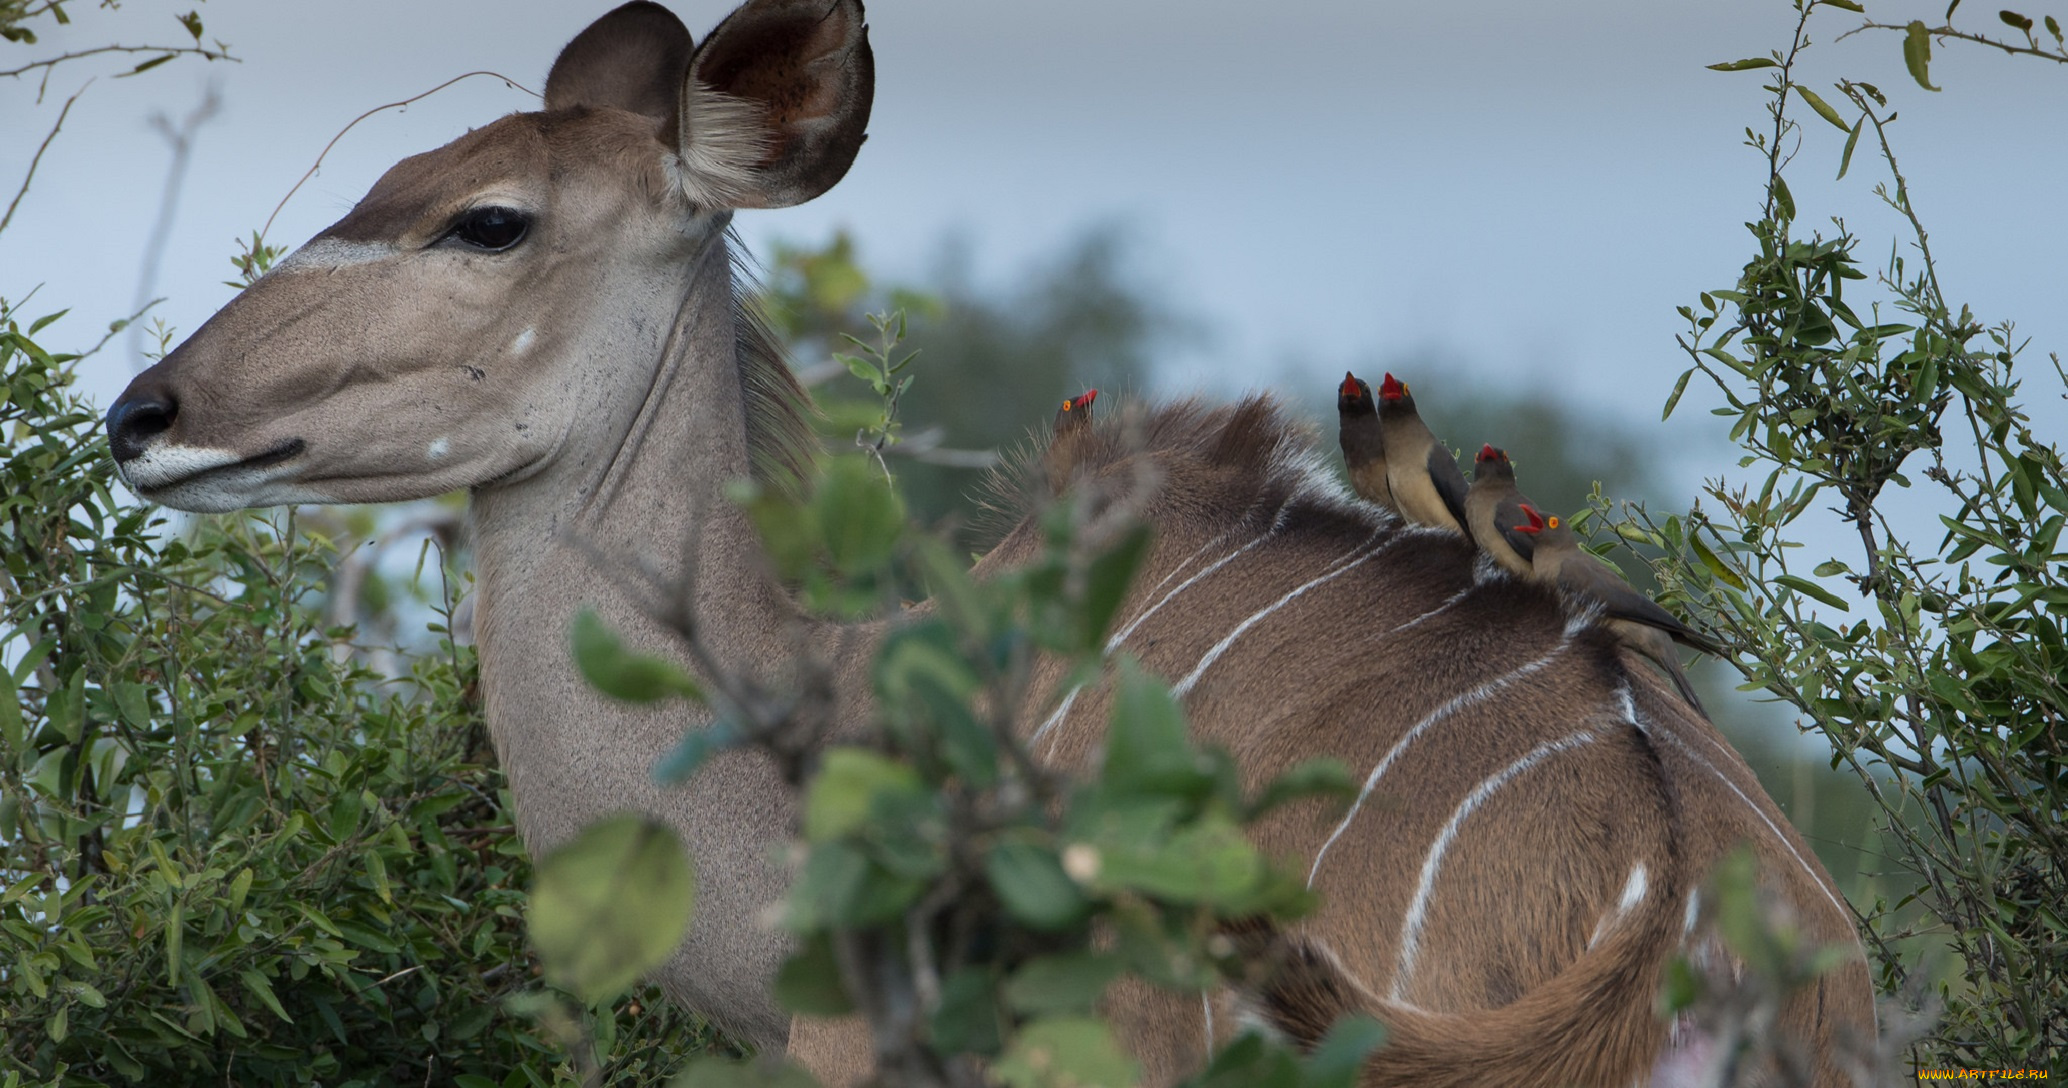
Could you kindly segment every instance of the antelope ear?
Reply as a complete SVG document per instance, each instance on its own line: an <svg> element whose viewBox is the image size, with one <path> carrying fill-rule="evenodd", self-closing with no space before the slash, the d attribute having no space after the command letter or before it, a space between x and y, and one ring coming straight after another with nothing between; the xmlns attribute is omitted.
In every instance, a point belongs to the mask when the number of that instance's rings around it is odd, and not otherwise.
<svg viewBox="0 0 2068 1088"><path fill-rule="evenodd" d="M619 108L666 121L665 133L677 125L678 96L694 50L693 39L681 21L665 7L642 0L634 0L611 11L582 31L561 51L548 76L544 97L545 110L552 111L579 106Z"/></svg>
<svg viewBox="0 0 2068 1088"><path fill-rule="evenodd" d="M845 175L865 137L873 95L873 62L861 0L749 0L725 19L698 48L680 90L679 147L692 200L727 207L781 207L805 202L829 189Z"/></svg>

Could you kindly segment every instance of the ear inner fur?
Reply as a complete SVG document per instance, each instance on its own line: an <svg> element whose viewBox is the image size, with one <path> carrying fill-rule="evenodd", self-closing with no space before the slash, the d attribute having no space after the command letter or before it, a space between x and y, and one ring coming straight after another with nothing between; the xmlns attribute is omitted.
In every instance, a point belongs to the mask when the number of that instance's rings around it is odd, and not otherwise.
<svg viewBox="0 0 2068 1088"><path fill-rule="evenodd" d="M698 188L731 207L778 207L801 203L827 190L844 175L866 137L875 72L860 0L752 0L723 21L697 51L681 88L678 137L693 200Z"/></svg>

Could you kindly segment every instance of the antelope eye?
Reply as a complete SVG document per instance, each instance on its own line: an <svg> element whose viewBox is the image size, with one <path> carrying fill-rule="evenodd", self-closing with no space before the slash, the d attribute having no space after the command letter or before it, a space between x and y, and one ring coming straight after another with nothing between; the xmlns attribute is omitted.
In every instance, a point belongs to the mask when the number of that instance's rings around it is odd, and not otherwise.
<svg viewBox="0 0 2068 1088"><path fill-rule="evenodd" d="M488 206L469 210L460 217L447 236L475 248L492 252L507 250L522 240L528 232L530 221L524 213L511 208L499 206Z"/></svg>

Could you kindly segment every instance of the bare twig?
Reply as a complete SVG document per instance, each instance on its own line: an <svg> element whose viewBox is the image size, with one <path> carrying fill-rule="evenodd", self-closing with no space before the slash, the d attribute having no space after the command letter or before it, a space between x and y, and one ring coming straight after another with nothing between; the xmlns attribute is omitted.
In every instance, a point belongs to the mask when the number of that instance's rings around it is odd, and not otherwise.
<svg viewBox="0 0 2068 1088"><path fill-rule="evenodd" d="M2068 64L2068 50L2048 50L2035 46L2020 46L1980 34L1958 30L1949 25L1927 29L1926 33L1938 39L1951 38L1998 49L2012 55L2029 55ZM1841 41L1861 32L1871 30L1885 30L1909 33L1909 24L1892 24L1869 21L1838 37Z"/></svg>
<svg viewBox="0 0 2068 1088"><path fill-rule="evenodd" d="M61 129L73 105L94 81L89 80L66 100L56 121L39 146L32 159L16 193L10 202L4 215L0 215L0 233L4 233L31 184L45 152Z"/></svg>
<svg viewBox="0 0 2068 1088"><path fill-rule="evenodd" d="M479 70L453 77L419 94L369 109L353 119L330 140L315 161L276 206L259 232L262 237L270 233L271 226L286 204L305 183L318 172L324 160L337 143L359 123L383 111L403 108L466 79L476 76L486 76L500 79L509 86L538 98L543 96L514 80L493 71Z"/></svg>
<svg viewBox="0 0 2068 1088"><path fill-rule="evenodd" d="M109 45L67 53L9 70L0 70L0 77L18 77L33 71L51 69L60 64L98 54L113 53L156 53L171 57L182 55L197 55L212 61L221 60L241 62L229 53L220 47L214 49L198 46L137 46ZM122 75L137 74L133 71Z"/></svg>

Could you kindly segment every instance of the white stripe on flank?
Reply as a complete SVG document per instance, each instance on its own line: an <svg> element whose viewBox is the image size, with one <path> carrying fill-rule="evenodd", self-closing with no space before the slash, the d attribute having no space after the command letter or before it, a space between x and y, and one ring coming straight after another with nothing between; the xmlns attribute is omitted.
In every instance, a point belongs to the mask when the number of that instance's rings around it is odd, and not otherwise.
<svg viewBox="0 0 2068 1088"><path fill-rule="evenodd" d="M1850 915L1849 909L1826 882L1822 879L1774 822L1738 785L1670 729L1653 730L1637 711L1629 689L1626 685L1618 688L1618 698L1631 724L1647 737L1663 737L1725 784L1768 828L1777 842L1787 850L1842 915Z"/></svg>
<svg viewBox="0 0 2068 1088"><path fill-rule="evenodd" d="M1405 917L1400 941L1399 962L1391 990L1391 998L1401 999L1414 969L1420 934L1433 888L1445 855L1465 819L1492 794L1511 780L1554 754L1590 743L1597 737L1590 729L1542 744L1474 788L1459 805L1437 836L1423 864L1416 891Z"/></svg>
<svg viewBox="0 0 2068 1088"><path fill-rule="evenodd" d="M1206 1043L1209 1054L1215 1044L1215 1031L1210 992L1202 992L1202 1003Z"/></svg>
<svg viewBox="0 0 2068 1088"><path fill-rule="evenodd" d="M1404 750L1420 735L1437 722L1463 708L1479 701L1545 667L1568 647L1568 642L1562 641L1543 657L1452 698L1432 711L1401 736L1373 768L1348 812L1317 852L1307 883L1310 889L1329 850L1357 817L1362 806L1373 792L1379 780Z"/></svg>
<svg viewBox="0 0 2068 1088"><path fill-rule="evenodd" d="M1144 622L1180 593L1254 547L1271 538L1283 524L1283 509L1279 517L1264 533L1209 565L1176 586L1109 639L1104 649L1104 654L1111 654ZM1028 739L1030 747L1067 717L1083 687L1078 687L1069 692L1062 702ZM1160 582L1157 589L1215 543L1225 538L1224 534L1197 550Z"/></svg>
<svg viewBox="0 0 2068 1088"><path fill-rule="evenodd" d="M1436 607L1386 632L1383 637L1389 637L1412 628L1441 613L1460 602L1480 587L1480 583L1474 583L1458 591Z"/></svg>
<svg viewBox="0 0 2068 1088"><path fill-rule="evenodd" d="M1648 878L1646 867L1640 862L1634 866L1627 880L1618 905L1618 912L1626 913L1642 902L1647 892Z"/></svg>
<svg viewBox="0 0 2068 1088"><path fill-rule="evenodd" d="M1241 621L1225 636L1206 652L1192 671L1172 687L1172 695L1181 698L1191 690L1206 670L1213 664L1249 629L1307 591L1339 576L1383 552L1400 539L1399 535L1374 549L1371 545L1384 530L1379 529L1356 548L1334 561L1325 572L1288 592L1276 601ZM1357 552L1365 549L1363 556L1351 559Z"/></svg>
<svg viewBox="0 0 2068 1088"><path fill-rule="evenodd" d="M1699 889L1692 889L1689 894L1684 919L1683 934L1684 938L1692 935L1698 922L1700 914L1699 907Z"/></svg>
<svg viewBox="0 0 2068 1088"><path fill-rule="evenodd" d="M1616 910L1598 921L1588 944L1589 949L1595 946L1614 924L1642 902L1647 892L1648 876L1645 866L1640 862L1633 867L1619 900Z"/></svg>

